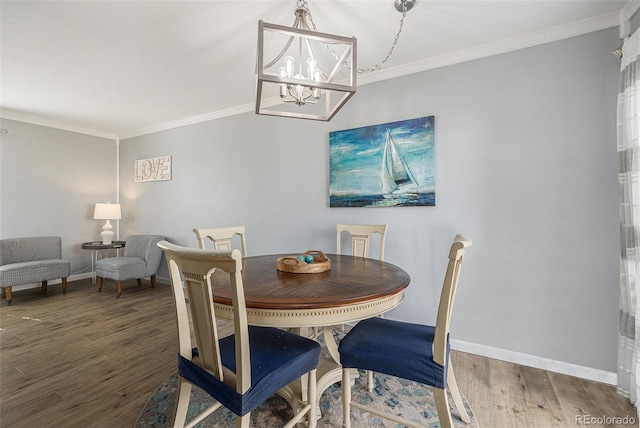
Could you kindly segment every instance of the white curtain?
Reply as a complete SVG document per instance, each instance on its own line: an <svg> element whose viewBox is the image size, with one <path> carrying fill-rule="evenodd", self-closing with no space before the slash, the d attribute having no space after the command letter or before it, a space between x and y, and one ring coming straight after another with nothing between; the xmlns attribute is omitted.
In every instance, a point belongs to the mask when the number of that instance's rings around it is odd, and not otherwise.
<svg viewBox="0 0 640 428"><path fill-rule="evenodd" d="M640 314L636 314L639 307L640 288L640 144L639 140L640 130L640 77L638 64L640 53L640 31L636 31L634 35L628 38L623 45L623 51L618 98L617 121L617 145L619 170L621 245L620 272L620 317L618 365L617 375L618 383L617 388L619 393L626 397L637 407L640 394L640 374L637 369L640 365Z"/></svg>

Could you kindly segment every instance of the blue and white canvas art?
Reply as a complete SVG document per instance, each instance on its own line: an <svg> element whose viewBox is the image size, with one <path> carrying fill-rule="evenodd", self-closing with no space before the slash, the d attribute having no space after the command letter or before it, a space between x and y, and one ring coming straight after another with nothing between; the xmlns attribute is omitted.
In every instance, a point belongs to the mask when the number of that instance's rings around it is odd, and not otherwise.
<svg viewBox="0 0 640 428"><path fill-rule="evenodd" d="M330 207L382 207L405 206L435 206L436 199L435 194L435 116L424 117L352 129L330 132L329 136L330 186Z"/></svg>

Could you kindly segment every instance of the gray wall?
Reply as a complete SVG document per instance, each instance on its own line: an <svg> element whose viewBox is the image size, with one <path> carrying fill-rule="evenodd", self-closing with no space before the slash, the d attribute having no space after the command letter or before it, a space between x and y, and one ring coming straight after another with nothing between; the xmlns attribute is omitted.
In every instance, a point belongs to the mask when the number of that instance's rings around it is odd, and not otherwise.
<svg viewBox="0 0 640 428"><path fill-rule="evenodd" d="M619 45L618 29L610 29L583 36L361 87L356 95L330 123L258 116L249 113L125 140L121 144L121 201L123 208L122 236L134 233L159 233L180 244L196 247L192 228L246 224L249 254L294 253L310 249L335 250L335 223L389 223L386 259L408 271L413 279L403 304L388 317L417 322L433 322L449 245L456 232L466 232L474 241L463 269L451 334L459 340L615 372L618 312L618 240L617 173L615 138L616 97L619 63L609 53ZM328 132L429 115L436 115L437 207L334 209L328 207ZM134 160L165 155L173 156L173 180L163 182L133 183L132 168Z"/></svg>
<svg viewBox="0 0 640 428"><path fill-rule="evenodd" d="M114 141L106 139L0 118L0 127L8 130L7 134L0 134L0 238L53 235L62 237L63 257L70 262L72 276L90 272L90 252L80 249L80 243L99 239L103 221L93 220L93 210L96 202L116 201L116 146Z"/></svg>

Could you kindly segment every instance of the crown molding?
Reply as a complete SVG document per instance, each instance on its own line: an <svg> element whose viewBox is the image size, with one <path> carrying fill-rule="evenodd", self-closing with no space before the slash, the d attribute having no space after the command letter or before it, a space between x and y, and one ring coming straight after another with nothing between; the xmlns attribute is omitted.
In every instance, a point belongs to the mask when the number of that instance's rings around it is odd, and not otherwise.
<svg viewBox="0 0 640 428"><path fill-rule="evenodd" d="M392 68L385 69L359 77L359 84L363 85L404 76L443 67L493 56L569 38L609 28L619 26L620 12L614 12L560 26L554 27L540 31L522 35L483 45L446 54Z"/></svg>
<svg viewBox="0 0 640 428"><path fill-rule="evenodd" d="M120 134L120 139L126 139L140 136L162 131L213 120L240 114L255 110L255 104L252 103L234 107L228 109L216 111L196 116L186 118L157 125L136 130L133 130Z"/></svg>
<svg viewBox="0 0 640 428"><path fill-rule="evenodd" d="M362 75L358 77L358 85L363 86L369 84L448 66L501 54L577 36L613 27L619 26L622 20L627 20L636 13L640 5L640 0L630 0L621 11L602 15L547 29L506 39L500 41L462 50L399 66L385 69ZM0 117L110 139L127 139L186 126L254 111L256 106L252 103L152 126L123 132L117 135L109 132L90 129L4 110L0 110Z"/></svg>
<svg viewBox="0 0 640 428"><path fill-rule="evenodd" d="M92 129L57 121L34 116L2 109L0 112L0 118L22 122L62 130L113 140L117 140L117 135L104 131Z"/></svg>
<svg viewBox="0 0 640 428"><path fill-rule="evenodd" d="M621 12L614 12L540 31L518 36L487 44L419 61L358 76L358 85L363 86L369 84L430 70L505 53L573 37L617 26L619 25ZM160 131L248 112L254 111L254 104L244 104L246 105L171 122L152 127L134 131L124 134L120 138L130 138ZM631 3L640 3L634 0L629 2L627 6Z"/></svg>

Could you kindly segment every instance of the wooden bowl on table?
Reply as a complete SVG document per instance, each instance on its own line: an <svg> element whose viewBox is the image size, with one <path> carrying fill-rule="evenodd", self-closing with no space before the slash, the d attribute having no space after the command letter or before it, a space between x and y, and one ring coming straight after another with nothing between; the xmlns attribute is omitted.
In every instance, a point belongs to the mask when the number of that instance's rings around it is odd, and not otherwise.
<svg viewBox="0 0 640 428"><path fill-rule="evenodd" d="M287 256L278 258L276 265L277 270L290 273L317 273L324 272L330 269L331 265L331 260L327 257L325 253L319 250L309 250L301 254L301 256L306 256L310 255L314 258L312 264L300 259L296 256Z"/></svg>

